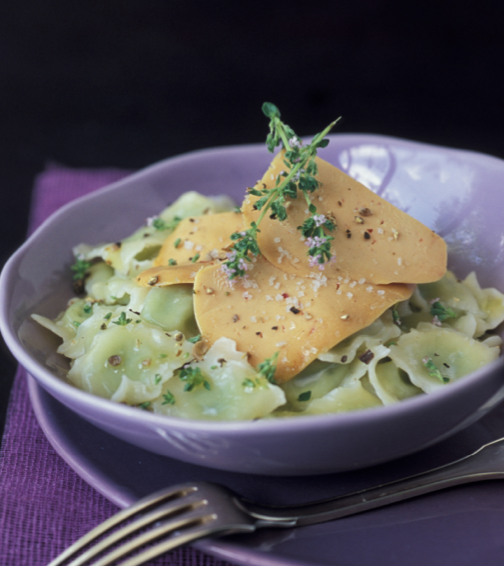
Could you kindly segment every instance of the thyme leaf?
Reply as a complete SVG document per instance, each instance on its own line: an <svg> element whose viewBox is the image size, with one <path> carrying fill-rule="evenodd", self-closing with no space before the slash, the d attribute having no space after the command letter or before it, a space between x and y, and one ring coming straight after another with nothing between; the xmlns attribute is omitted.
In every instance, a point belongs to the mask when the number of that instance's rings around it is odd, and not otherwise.
<svg viewBox="0 0 504 566"><path fill-rule="evenodd" d="M425 357L422 361L423 365L427 370L429 375L438 379L444 383L449 383L449 378L442 375L440 371L432 359L433 358Z"/></svg>
<svg viewBox="0 0 504 566"><path fill-rule="evenodd" d="M209 391L211 388L210 384L201 371L199 367L188 366L182 368L179 373L179 377L181 380L186 382L183 390L188 392L193 390L197 386L202 384Z"/></svg>
<svg viewBox="0 0 504 566"><path fill-rule="evenodd" d="M264 360L263 362L259 364L258 369L258 374L264 377L271 383L276 385L276 381L274 377L276 370L277 359L280 352L276 352L273 356Z"/></svg>

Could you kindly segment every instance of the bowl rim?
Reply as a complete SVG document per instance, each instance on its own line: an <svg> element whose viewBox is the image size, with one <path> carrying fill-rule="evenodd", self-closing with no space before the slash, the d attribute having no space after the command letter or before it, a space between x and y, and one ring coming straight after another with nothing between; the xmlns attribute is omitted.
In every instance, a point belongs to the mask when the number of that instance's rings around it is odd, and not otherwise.
<svg viewBox="0 0 504 566"><path fill-rule="evenodd" d="M80 206L82 202L101 198L103 194L120 190L124 187L176 165L214 153L231 152L246 152L264 150L264 144L256 143L203 148L167 158L155 163L104 187L75 199L64 205L47 218L12 255L5 264L0 275L0 330L8 347L19 362L37 381L47 391L55 397L54 389L61 391L62 396L82 406L94 406L112 415L130 420L134 417L148 427L171 426L188 431L201 429L202 425L211 432L225 432L229 434L280 432L296 432L300 429L350 425L359 422L393 419L400 415L436 402L442 402L446 396L454 396L465 389L475 386L483 375L504 368L504 357L502 353L498 358L445 388L403 400L392 405L381 406L350 412L303 416L302 418L290 418L225 421L199 420L156 414L109 400L79 389L57 377L26 351L13 328L8 316L9 286L18 264L34 244L41 233ZM423 147L436 151L445 151L482 161L490 161L504 167L504 161L497 157L469 150L452 148L377 134L350 134L330 134L329 138L350 142L358 140L387 142L413 148Z"/></svg>

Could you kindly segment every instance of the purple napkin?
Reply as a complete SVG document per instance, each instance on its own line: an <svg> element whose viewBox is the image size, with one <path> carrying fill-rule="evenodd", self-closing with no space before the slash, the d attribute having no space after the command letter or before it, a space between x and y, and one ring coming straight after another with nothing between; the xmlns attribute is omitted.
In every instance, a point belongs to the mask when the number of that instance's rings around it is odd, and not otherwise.
<svg viewBox="0 0 504 566"><path fill-rule="evenodd" d="M44 566L73 542L99 523L118 511L117 507L98 493L76 474L60 457L51 446L38 425L29 401L25 371L21 367L17 373L9 403L5 431L0 452L0 566ZM51 165L36 179L33 197L30 227L31 232L61 206L74 199L125 177L129 172L114 169L92 170L77 170ZM191 548L181 548L151 563L157 565L224 566L226 564Z"/></svg>

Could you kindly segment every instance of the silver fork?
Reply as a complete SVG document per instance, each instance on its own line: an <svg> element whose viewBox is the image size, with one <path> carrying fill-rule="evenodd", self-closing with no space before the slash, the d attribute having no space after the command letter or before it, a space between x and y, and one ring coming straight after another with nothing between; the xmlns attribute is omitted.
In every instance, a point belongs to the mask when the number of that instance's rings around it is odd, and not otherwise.
<svg viewBox="0 0 504 566"><path fill-rule="evenodd" d="M327 521L358 513L455 485L476 481L504 478L504 437L485 445L472 454L449 464L403 479L335 498L295 506L275 507L265 506L249 501L226 488L217 484L204 482L180 485L157 492L140 500L135 504L119 512L85 535L52 561L48 566L59 566L65 563L69 566L83 566L88 563L97 566L107 566L138 550L140 551L119 564L123 566L138 566L179 546L207 537L213 537L239 533L250 533L262 527L289 528ZM74 555L122 523L135 517L137 518L96 543L71 562L66 562ZM111 548L110 552L94 562L90 561ZM128 537L122 545L116 544Z"/></svg>

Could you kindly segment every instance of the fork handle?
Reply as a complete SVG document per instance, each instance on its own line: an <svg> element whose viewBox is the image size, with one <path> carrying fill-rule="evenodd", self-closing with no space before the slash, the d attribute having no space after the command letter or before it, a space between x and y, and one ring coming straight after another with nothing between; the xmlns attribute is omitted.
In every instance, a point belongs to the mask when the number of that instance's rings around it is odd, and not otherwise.
<svg viewBox="0 0 504 566"><path fill-rule="evenodd" d="M504 439L500 439L482 447L474 453L459 460L420 474L360 491L318 502L286 507L266 507L244 500L240 500L240 505L258 520L257 526L267 526L290 527L294 522L296 526L307 525L348 516L456 485L471 482L504 477ZM497 471L500 462L502 471Z"/></svg>

